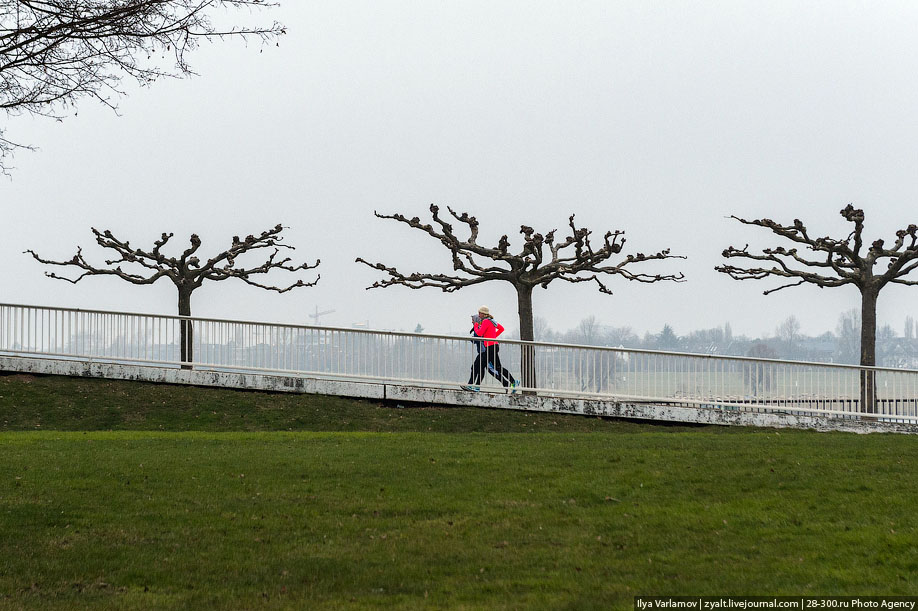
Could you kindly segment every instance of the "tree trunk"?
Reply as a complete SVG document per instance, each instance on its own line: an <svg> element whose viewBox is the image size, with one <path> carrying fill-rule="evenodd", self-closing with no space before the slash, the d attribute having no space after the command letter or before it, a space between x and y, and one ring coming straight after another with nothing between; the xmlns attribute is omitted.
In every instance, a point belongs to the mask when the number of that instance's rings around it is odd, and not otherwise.
<svg viewBox="0 0 918 611"><path fill-rule="evenodd" d="M524 341L534 341L534 330L532 300L532 294L533 286L522 285L515 285L518 297L518 311L520 326L520 338ZM524 394L531 394L524 389L531 389L537 386L535 363L535 354L533 346L523 344L521 348L521 376Z"/></svg>
<svg viewBox="0 0 918 611"><path fill-rule="evenodd" d="M193 326L191 320L180 320L180 356L183 369L190 369L193 367L189 364L193 361ZM192 291L179 288L178 303L178 312L180 316L191 316L191 297Z"/></svg>
<svg viewBox="0 0 918 611"><path fill-rule="evenodd" d="M861 316L860 365L866 367L873 367L876 363L876 307L878 295L878 290L871 286L861 288L862 301ZM876 377L874 371L862 370L860 374L860 398L862 407L861 411L865 413L877 413L876 394Z"/></svg>

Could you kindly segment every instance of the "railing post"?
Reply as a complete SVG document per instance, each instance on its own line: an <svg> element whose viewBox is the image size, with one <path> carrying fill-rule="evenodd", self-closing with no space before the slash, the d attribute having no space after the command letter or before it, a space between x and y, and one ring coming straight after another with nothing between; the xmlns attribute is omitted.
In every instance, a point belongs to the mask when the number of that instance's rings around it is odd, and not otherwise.
<svg viewBox="0 0 918 611"><path fill-rule="evenodd" d="M535 356L534 346L530 343L520 343L521 359L521 370L522 384L524 388L524 394L534 394L533 390L536 385Z"/></svg>

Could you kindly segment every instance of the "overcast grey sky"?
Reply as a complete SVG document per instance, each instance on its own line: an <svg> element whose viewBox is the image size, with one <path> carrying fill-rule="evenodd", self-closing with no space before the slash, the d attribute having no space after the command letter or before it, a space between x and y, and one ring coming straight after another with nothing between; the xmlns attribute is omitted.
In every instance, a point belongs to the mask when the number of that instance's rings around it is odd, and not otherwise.
<svg viewBox="0 0 918 611"><path fill-rule="evenodd" d="M688 259L647 266L646 271L685 271L686 283L649 285L610 279L615 296L601 295L592 285L557 282L535 294L535 314L560 331L593 313L604 324L655 332L668 322L680 333L730 322L735 333L766 334L793 313L808 334L833 330L840 312L859 306L857 289L801 287L762 296L775 282L737 282L713 271L723 247L778 245L765 231L740 226L727 215L805 222L813 234L843 237L849 231L838 211L850 202L867 212L866 238L893 238L895 230L918 221L918 35L918 5L911 2L539 2L285 1L272 15L289 28L279 47L226 43L207 45L190 57L199 77L160 82L144 90L130 85L117 114L86 101L64 122L20 116L6 119L7 137L39 146L41 151L17 153L11 179L0 179L4 221L0 230L3 302L176 313L175 288L168 282L140 288L112 278L88 278L75 286L45 278L42 267L21 252L32 247L48 258L69 258L81 244L87 257L101 262L106 254L93 244L90 227L107 228L135 244L150 245L163 232L173 232L181 249L192 232L202 235L204 255L225 249L233 235L255 233L281 222L298 259L322 259L320 285L278 296L232 280L203 286L194 296L195 315L309 323L308 312L335 309L321 322L342 327L367 320L372 327L465 333L469 314L485 303L508 328L517 328L515 295L510 284L490 283L452 293L398 287L365 291L381 275L352 261L359 256L396 265L403 271L449 271L449 253L433 239L398 223L375 219L373 210L424 216L431 201L476 215L481 222L482 242L494 245L505 232L518 247L520 223L544 232L565 225L570 214L600 235L609 229L625 229L628 252L670 249ZM892 286L880 294L879 321L901 331L904 316L918 313L918 290Z"/></svg>

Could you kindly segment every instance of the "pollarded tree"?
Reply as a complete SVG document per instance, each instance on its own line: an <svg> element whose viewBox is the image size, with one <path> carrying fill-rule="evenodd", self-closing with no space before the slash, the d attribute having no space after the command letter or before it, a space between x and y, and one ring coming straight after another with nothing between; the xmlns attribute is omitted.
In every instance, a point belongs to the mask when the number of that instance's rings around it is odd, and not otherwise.
<svg viewBox="0 0 918 611"><path fill-rule="evenodd" d="M467 213L458 214L448 207L450 215L467 229L468 237L464 239L457 236L451 223L440 216L438 206L431 204L430 209L434 223L422 223L417 216L410 219L400 214L387 215L375 213L378 218L394 220L426 233L444 245L451 253L454 274L412 272L404 274L381 263L370 263L359 257L357 261L388 274L388 278L374 283L370 288L382 288L399 285L415 289L431 287L448 292L489 281L507 281L516 289L521 340L534 340L532 295L535 287L547 288L552 281L561 280L572 283L594 282L601 293L612 294L600 276L620 276L632 281L652 283L664 280L682 281L682 274L649 274L634 272L632 268L648 261L683 257L672 256L667 249L653 254L628 254L616 262L609 261L621 252L625 243L624 231L608 231L599 245L591 243L591 230L576 226L573 215L569 219L570 234L556 241L556 229L544 235L527 226L520 226L524 244L518 252L512 252L507 234L501 237L496 247L488 247L478 244L479 222ZM532 388L536 386L532 348L524 348L522 355L522 375L524 387Z"/></svg>
<svg viewBox="0 0 918 611"><path fill-rule="evenodd" d="M232 11L244 10L249 13L277 5L263 0L0 0L0 108L8 115L22 112L59 118L83 98L93 98L112 108L121 94L120 83L125 76L145 85L165 76L183 76L192 74L186 55L204 40L210 41L232 37L271 40L284 33L284 27L278 23L250 26L220 23ZM6 170L2 160L13 150L22 146L6 138L0 129L0 170Z"/></svg>
<svg viewBox="0 0 918 611"><path fill-rule="evenodd" d="M288 257L278 258L281 249L295 250L282 242L283 226L279 224L257 236L250 235L242 239L234 235L230 248L203 262L196 254L201 245L201 239L194 233L190 238L190 246L178 256L168 256L161 251L174 235L163 233L150 250L139 249L117 238L108 230L102 231L92 228L98 245L115 252L117 258L106 260L103 265L92 264L85 259L80 247L70 260L56 261L43 258L32 250L25 251L39 262L48 265L73 267L83 272L73 278L46 272L47 277L68 281L75 284L87 276L110 275L137 285L149 285L167 277L176 287L178 294L178 315L191 316L191 294L206 281L219 281L235 278L255 287L282 293L301 287L314 286L319 278L307 283L301 279L287 286L277 286L257 281L274 270L294 272L316 268L320 262L296 264ZM186 364L193 361L193 330L191 321L183 320L181 324L181 361ZM264 262L252 267L237 267L236 260L247 253L264 249L273 249Z"/></svg>
<svg viewBox="0 0 918 611"><path fill-rule="evenodd" d="M763 249L761 253L750 252L747 246L741 249L730 246L722 252L724 258L752 261L746 266L726 264L714 268L737 280L758 279L773 277L790 280L785 284L763 292L767 295L792 286L812 284L821 288L851 285L857 288L861 296L860 362L861 366L874 366L876 362L876 309L879 292L888 284L918 285L918 280L909 280L905 277L918 266L918 226L913 224L896 232L896 241L888 248L883 239L877 240L866 247L863 240L864 212L849 205L839 212L853 227L847 238L814 237L798 218L790 225L783 225L769 219L748 220L733 216L740 223L762 227L797 245L790 248L781 246ZM874 376L862 374L861 399L866 411L872 413L876 410Z"/></svg>

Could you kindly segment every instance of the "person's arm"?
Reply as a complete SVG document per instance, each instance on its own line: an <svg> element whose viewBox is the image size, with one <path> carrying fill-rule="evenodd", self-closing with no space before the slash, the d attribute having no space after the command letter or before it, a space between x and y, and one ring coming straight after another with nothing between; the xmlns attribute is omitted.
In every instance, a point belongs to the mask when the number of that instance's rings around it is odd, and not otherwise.
<svg viewBox="0 0 918 611"><path fill-rule="evenodd" d="M504 329L503 325L492 320L493 321L491 321L495 328L495 338L503 333Z"/></svg>
<svg viewBox="0 0 918 611"><path fill-rule="evenodd" d="M482 321L481 328L481 333L482 337L489 339L493 339L497 337L499 333L497 325L493 319L486 319Z"/></svg>

